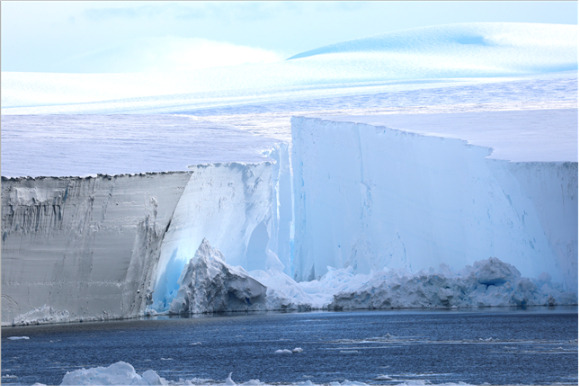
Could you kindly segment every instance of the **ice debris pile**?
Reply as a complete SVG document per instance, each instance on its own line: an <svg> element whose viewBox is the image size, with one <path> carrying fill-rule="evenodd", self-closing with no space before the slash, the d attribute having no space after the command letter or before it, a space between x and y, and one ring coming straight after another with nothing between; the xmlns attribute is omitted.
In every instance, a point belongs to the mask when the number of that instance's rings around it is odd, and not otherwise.
<svg viewBox="0 0 580 387"><path fill-rule="evenodd" d="M172 314L205 313L239 311L251 311L264 309L266 293L266 287L248 275L242 267L232 267L224 262L223 254L218 250L212 248L208 241L204 238L195 255L184 268L179 280L179 289L171 304L169 311Z"/></svg>
<svg viewBox="0 0 580 387"><path fill-rule="evenodd" d="M180 287L168 313L180 314L266 310L303 310L322 309L337 310L362 309L447 308L461 308L511 306L522 307L536 305L550 306L577 303L576 295L552 284L550 276L545 274L536 279L524 278L516 267L495 257L475 262L456 273L444 265L437 271L431 267L429 272L422 271L415 274L391 269L376 271L366 274L355 273L352 268L340 269L329 268L328 273L318 280L297 282L279 270L257 271L247 272L242 268L229 266L219 250L212 248L208 241L204 238L195 256L184 269L179 281ZM282 349L280 353L293 353Z"/></svg>
<svg viewBox="0 0 580 387"><path fill-rule="evenodd" d="M334 310L353 309L425 308L478 307L544 305L551 306L558 304L571 304L577 302L575 294L552 287L549 276L546 275L534 280L522 276L516 267L493 257L486 260L478 261L471 266L467 266L459 275L448 274L420 273L414 276L402 275L395 272L381 272L375 274L357 290L349 292L343 292L336 294L329 308Z"/></svg>

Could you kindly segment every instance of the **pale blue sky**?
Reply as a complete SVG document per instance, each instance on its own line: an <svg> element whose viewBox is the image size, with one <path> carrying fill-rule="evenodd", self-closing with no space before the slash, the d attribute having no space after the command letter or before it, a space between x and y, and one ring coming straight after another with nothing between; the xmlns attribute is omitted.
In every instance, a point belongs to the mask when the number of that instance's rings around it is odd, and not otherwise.
<svg viewBox="0 0 580 387"><path fill-rule="evenodd" d="M1 6L2 71L70 72L107 71L117 54L128 47L135 52L137 44L148 46L152 38L159 46L172 39L181 39L180 50L189 38L199 38L241 46L260 48L263 52L248 51L245 55L256 55L257 60L268 60L270 52L282 58L325 45L414 27L463 22L528 22L577 24L577 2L534 1L530 2L481 2L469 1L434 2L361 2L176 2L100 1L96 2L2 1ZM140 59L147 57L140 52Z"/></svg>

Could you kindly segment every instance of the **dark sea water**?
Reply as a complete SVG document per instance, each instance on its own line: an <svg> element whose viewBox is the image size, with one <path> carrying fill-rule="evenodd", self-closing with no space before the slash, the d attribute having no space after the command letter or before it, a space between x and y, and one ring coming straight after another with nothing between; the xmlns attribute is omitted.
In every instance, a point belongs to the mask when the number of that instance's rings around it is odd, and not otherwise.
<svg viewBox="0 0 580 387"><path fill-rule="evenodd" d="M240 314L188 318L136 320L2 329L2 385L60 384L65 373L76 369L110 365L119 361L129 362L140 374L151 368L171 383L181 379L206 379L207 384L223 384L231 371L233 380L240 383L259 378L262 383L285 384L312 382L316 384L351 381L380 385L465 383L469 384L516 385L578 384L578 321L577 308L536 308L527 310L489 309L466 311L395 311ZM298 348L304 351L296 353L276 354L277 350ZM9 340L14 336L28 336L29 340Z"/></svg>

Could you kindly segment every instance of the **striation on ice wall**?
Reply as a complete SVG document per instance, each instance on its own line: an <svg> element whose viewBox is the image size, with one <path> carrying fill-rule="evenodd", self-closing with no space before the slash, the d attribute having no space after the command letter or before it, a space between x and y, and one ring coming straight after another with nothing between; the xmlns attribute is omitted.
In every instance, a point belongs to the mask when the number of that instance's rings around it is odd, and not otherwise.
<svg viewBox="0 0 580 387"><path fill-rule="evenodd" d="M147 304L146 296L152 270L159 254L162 240L179 199L190 177L189 172L131 175L76 177L2 178L2 324L12 323L73 321L137 316Z"/></svg>
<svg viewBox="0 0 580 387"><path fill-rule="evenodd" d="M298 117L293 119L293 165L295 212L294 265L293 277L299 280L319 278L331 267L340 268L352 267L356 272L367 273L388 268L414 272L445 263L455 270L492 255L519 268L524 276L536 278L545 272L571 290L577 289L578 181L577 161L541 162L514 162L489 158L493 148L473 145L464 140L434 136L366 124Z"/></svg>

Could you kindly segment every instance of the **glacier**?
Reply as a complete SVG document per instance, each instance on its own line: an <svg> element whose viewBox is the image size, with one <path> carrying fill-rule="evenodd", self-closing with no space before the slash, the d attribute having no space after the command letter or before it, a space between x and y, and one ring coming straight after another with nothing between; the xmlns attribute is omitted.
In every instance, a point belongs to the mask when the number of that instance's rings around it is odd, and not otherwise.
<svg viewBox="0 0 580 387"><path fill-rule="evenodd" d="M428 295L444 282L448 288L436 297L441 307L577 303L578 206L577 197L577 26L478 23L418 29L337 44L297 55L283 62L170 74L68 74L2 73L2 325L116 319L170 312L176 296L196 288L183 275L205 238L223 255L224 268L240 266L249 277L265 286L265 310L353 309L368 294L368 307L432 307L438 303L409 298L397 304L382 302L393 295L376 290L396 287ZM476 262L487 262L504 274L491 282L478 282ZM475 291L469 299L455 297L467 288Z"/></svg>

